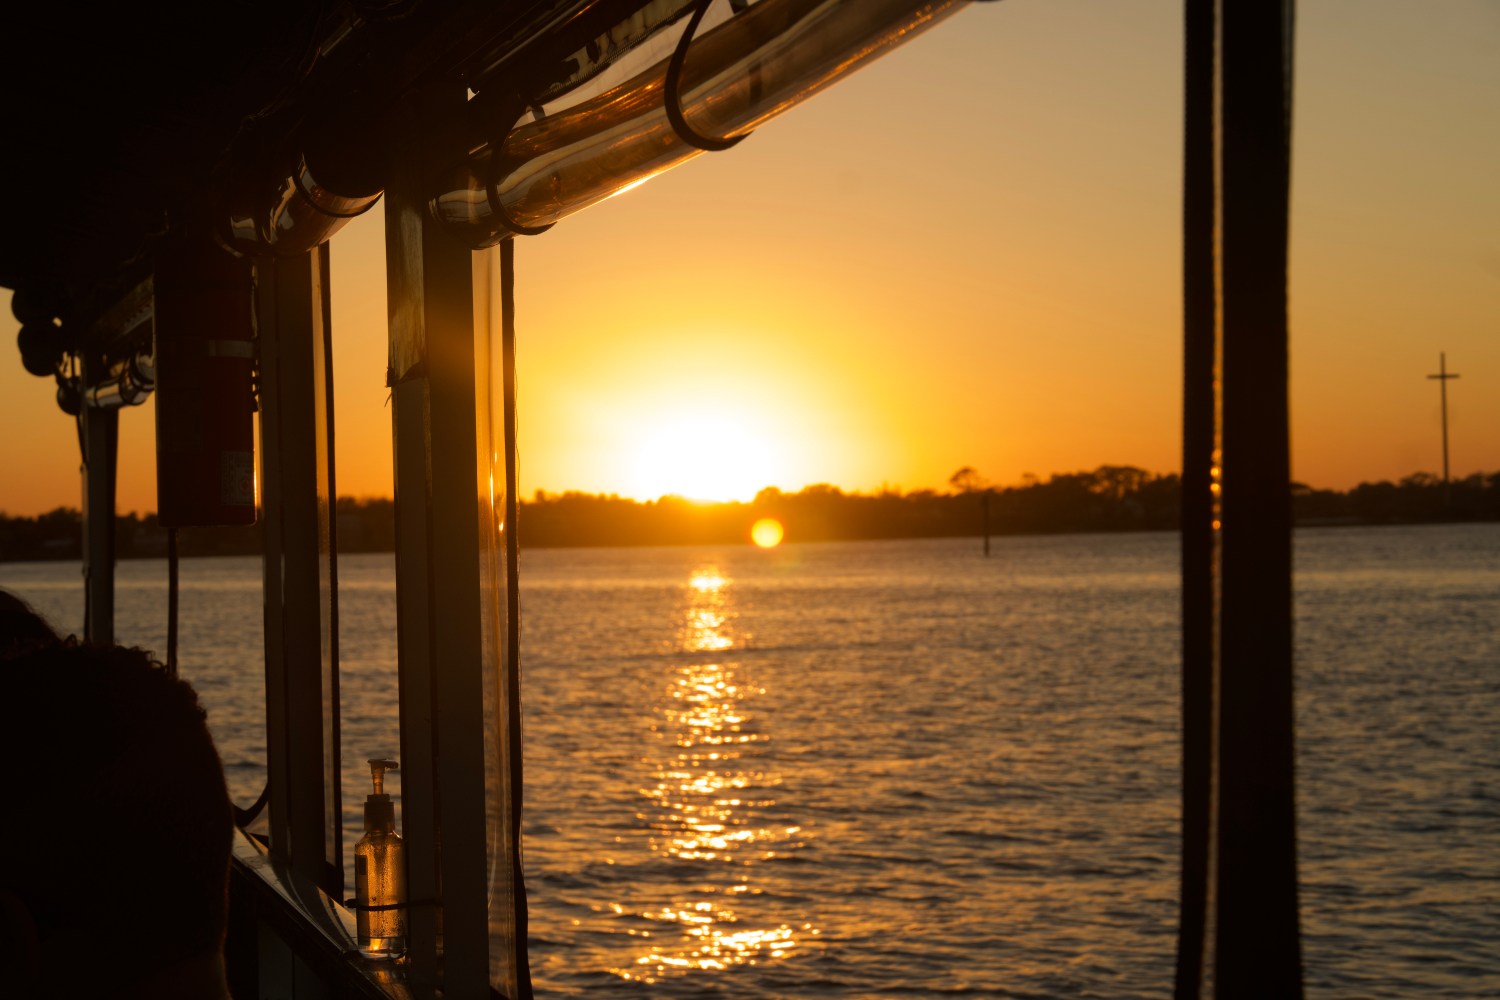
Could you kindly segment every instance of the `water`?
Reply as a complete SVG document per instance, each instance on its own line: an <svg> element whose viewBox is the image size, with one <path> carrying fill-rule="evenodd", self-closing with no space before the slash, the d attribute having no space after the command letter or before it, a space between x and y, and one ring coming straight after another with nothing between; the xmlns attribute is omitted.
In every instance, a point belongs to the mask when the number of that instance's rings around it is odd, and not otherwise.
<svg viewBox="0 0 1500 1000"><path fill-rule="evenodd" d="M523 650L527 767L526 857L538 994L675 997L1158 997L1169 992L1177 911L1177 544L1170 534L1002 539L986 561L974 540L835 544L754 548L536 551L523 556ZM1475 996L1500 994L1500 533L1500 525L1310 530L1298 534L1299 836L1306 977L1312 997ZM183 563L182 672L201 688L237 799L251 801L263 782L258 562L227 558ZM394 594L388 555L341 560L346 830L352 843L368 778L363 758L395 752ZM127 640L163 648L165 566L146 561L120 564L119 631ZM0 580L73 628L81 599L76 567L57 564L0 565Z"/></svg>

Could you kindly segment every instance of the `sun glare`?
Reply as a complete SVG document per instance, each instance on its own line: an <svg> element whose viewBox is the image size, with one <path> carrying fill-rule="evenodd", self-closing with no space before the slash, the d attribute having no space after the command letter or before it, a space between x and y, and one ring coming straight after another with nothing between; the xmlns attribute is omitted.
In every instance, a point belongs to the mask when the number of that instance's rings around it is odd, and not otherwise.
<svg viewBox="0 0 1500 1000"><path fill-rule="evenodd" d="M763 548L771 548L776 546L784 539L784 529L780 522L772 518L764 518L755 522L751 529L751 538L756 545Z"/></svg>
<svg viewBox="0 0 1500 1000"><path fill-rule="evenodd" d="M771 453L765 442L741 423L714 416L693 415L675 420L646 438L637 455L633 495L647 500L671 494L701 501L750 500L771 481Z"/></svg>

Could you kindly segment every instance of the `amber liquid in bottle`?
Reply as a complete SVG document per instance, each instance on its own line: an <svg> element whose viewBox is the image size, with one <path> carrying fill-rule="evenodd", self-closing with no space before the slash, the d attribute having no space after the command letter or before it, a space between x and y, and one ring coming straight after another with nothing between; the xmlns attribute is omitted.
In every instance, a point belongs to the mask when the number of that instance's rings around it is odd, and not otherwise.
<svg viewBox="0 0 1500 1000"><path fill-rule="evenodd" d="M365 807L365 834L355 846L355 883L357 936L360 951L369 958L396 958L405 952L405 910L403 906L406 900L404 845L395 830L393 802L383 792L383 771L397 767L395 761L376 759L370 761L375 791L367 799Z"/></svg>

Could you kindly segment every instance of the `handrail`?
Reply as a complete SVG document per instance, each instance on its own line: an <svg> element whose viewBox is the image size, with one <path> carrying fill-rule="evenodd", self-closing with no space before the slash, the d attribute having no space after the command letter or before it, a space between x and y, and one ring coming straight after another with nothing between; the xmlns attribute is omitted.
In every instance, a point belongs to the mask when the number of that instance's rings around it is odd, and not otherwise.
<svg viewBox="0 0 1500 1000"><path fill-rule="evenodd" d="M275 973L278 963L261 961L264 954L275 952L275 944L264 939L268 933L323 983L326 995L368 1000L414 1000L400 965L365 959L358 950L354 915L334 898L288 866L277 862L260 842L244 831L236 830L231 852L230 899L231 944L226 954L231 991L234 996L290 995L290 990L279 992L264 980ZM293 962L283 963L290 976ZM256 933L234 933L242 929Z"/></svg>

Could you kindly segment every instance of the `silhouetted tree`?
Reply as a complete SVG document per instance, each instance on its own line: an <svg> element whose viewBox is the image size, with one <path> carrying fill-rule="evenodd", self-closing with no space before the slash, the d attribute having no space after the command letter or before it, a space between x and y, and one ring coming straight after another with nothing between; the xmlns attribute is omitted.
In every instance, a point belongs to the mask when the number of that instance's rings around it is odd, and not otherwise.
<svg viewBox="0 0 1500 1000"><path fill-rule="evenodd" d="M964 466L953 473L948 480L949 485L955 492L968 493L984 489L989 484L972 466Z"/></svg>

